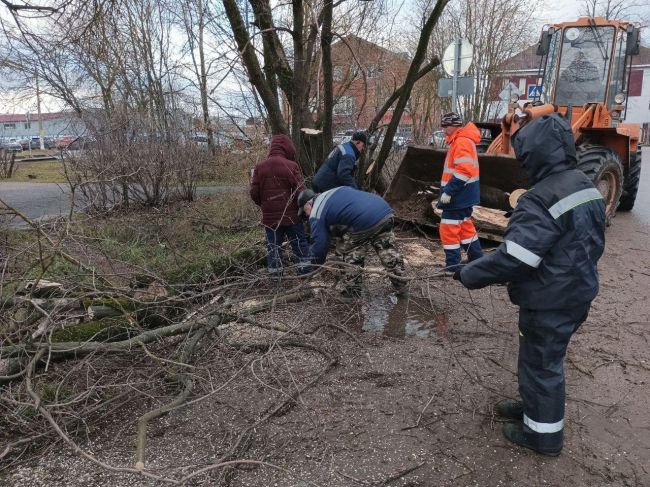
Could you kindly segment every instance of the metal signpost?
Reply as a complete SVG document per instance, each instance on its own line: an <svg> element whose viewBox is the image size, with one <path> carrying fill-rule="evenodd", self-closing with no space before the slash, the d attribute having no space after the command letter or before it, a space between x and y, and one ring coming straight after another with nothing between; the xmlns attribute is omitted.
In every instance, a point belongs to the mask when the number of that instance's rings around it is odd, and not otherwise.
<svg viewBox="0 0 650 487"><path fill-rule="evenodd" d="M442 62L445 72L452 77L452 91L451 95L452 99L452 111L457 112L457 97L459 94L459 81L466 78L460 78L469 68L472 62L473 50L473 46L466 40L460 38L453 42L445 49ZM464 81L463 86L467 90L468 83ZM470 93L464 92L461 94L471 94L471 90ZM472 80L472 89L473 87L473 78Z"/></svg>

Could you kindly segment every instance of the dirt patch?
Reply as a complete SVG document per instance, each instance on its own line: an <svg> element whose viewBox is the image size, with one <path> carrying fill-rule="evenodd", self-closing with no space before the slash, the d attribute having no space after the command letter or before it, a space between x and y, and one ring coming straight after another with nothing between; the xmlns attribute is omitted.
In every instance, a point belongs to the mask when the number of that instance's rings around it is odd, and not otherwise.
<svg viewBox="0 0 650 487"><path fill-rule="evenodd" d="M389 282L381 276L367 276L363 297L357 302L339 301L328 289L306 304L282 306L254 317L254 323L231 325L209 339L194 363L195 401L150 425L146 467L157 474L179 478L238 452L235 458L264 463L240 464L237 469L216 469L193 478L187 485L274 486L446 486L469 485L638 486L650 484L650 422L647 403L650 378L650 266L647 259L650 237L647 230L631 214L618 216L608 234L607 251L600 265L601 289L588 320L572 340L567 361L567 420L565 450L559 458L549 459L512 446L500 435L501 421L491 409L501 398L516 397L517 309L509 303L504 286L469 292L448 278L432 278L412 284L409 300L391 299ZM89 379L111 373L119 375L132 391L130 400L102 416L93 425L70 432L85 450L115 467L134 465L135 424L139 415L173 397L173 388L138 386L141 379L162 370L155 362L128 364L106 359L92 370L72 371L61 365L60 376L70 373ZM70 453L60 441L36 455L27 453L1 471L3 486L57 486L160 485L154 481L101 469ZM401 234L401 243L413 273L431 273L443 259L438 243ZM250 295L267 296L279 289L290 290L297 284L293 280L258 285ZM252 429L242 439L241 433L292 394L292 406ZM339 359L336 366L327 370L328 358L313 349L289 344L288 336L319 347ZM385 314L375 320L384 327L367 327L373 304L385 308ZM277 340L271 350L260 350L252 344ZM420 323L416 333L407 333L409 320ZM235 346L245 340L251 347Z"/></svg>

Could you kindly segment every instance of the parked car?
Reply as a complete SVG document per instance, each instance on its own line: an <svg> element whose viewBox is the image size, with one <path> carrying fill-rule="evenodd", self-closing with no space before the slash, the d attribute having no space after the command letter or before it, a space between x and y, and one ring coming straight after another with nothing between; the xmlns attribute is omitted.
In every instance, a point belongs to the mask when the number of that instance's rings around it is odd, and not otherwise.
<svg viewBox="0 0 650 487"><path fill-rule="evenodd" d="M353 133L354 135L354 130L344 130L346 131L341 131L336 133L336 134L333 138L333 142L337 145L348 141L351 140Z"/></svg>
<svg viewBox="0 0 650 487"><path fill-rule="evenodd" d="M58 149L64 149L66 148L73 142L77 139L77 137L69 135L59 136L55 141L55 147Z"/></svg>
<svg viewBox="0 0 650 487"><path fill-rule="evenodd" d="M20 152L23 150L21 145L18 141L14 140L6 139L8 140L0 140L0 149L2 149L6 150L10 152Z"/></svg>
<svg viewBox="0 0 650 487"><path fill-rule="evenodd" d="M445 148L447 147L447 143L445 139L445 135L444 131L440 130L439 131L435 131L432 135L430 142L430 145L435 147L438 148Z"/></svg>

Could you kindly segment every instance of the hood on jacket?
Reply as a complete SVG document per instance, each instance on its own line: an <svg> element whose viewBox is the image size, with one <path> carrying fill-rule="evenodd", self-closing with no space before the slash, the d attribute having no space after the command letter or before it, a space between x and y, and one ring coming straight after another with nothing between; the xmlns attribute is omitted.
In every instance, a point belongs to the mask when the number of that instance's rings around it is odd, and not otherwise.
<svg viewBox="0 0 650 487"><path fill-rule="evenodd" d="M481 139L481 135L480 131L473 122L469 122L464 126L457 130L450 136L446 138L448 143L450 144L455 140L460 137L464 137L469 139L475 144L479 143Z"/></svg>
<svg viewBox="0 0 650 487"><path fill-rule="evenodd" d="M279 156L295 162L296 154L296 150L292 141L286 134L282 134L272 136L271 145L269 151L269 157L274 156Z"/></svg>
<svg viewBox="0 0 650 487"><path fill-rule="evenodd" d="M511 141L516 157L521 163L528 176L529 182L532 185L553 174L576 167L576 149L572 131L570 126L566 120L558 114L551 114L531 121L518 130L512 137Z"/></svg>

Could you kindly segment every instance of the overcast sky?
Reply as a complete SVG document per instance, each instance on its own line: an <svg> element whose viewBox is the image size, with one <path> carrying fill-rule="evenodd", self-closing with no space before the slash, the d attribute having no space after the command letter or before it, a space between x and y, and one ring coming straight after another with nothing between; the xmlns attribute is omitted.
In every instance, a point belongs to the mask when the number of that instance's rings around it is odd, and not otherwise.
<svg viewBox="0 0 650 487"><path fill-rule="evenodd" d="M579 13L583 4L583 0L544 0L539 9L539 14L535 16L538 21L542 23L555 23L575 20L579 17ZM647 21L650 21L650 1L647 1L645 6L635 6L633 9L634 13ZM642 30L642 37L644 45L650 45L650 25ZM636 5L645 3L632 0L627 0ZM631 19L637 22L638 19Z"/></svg>

